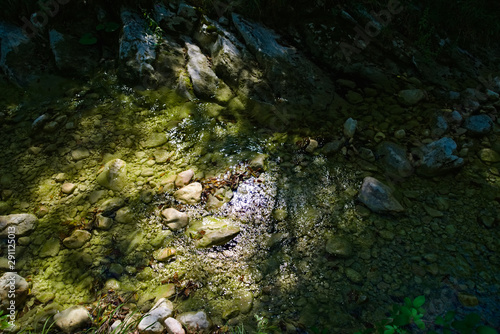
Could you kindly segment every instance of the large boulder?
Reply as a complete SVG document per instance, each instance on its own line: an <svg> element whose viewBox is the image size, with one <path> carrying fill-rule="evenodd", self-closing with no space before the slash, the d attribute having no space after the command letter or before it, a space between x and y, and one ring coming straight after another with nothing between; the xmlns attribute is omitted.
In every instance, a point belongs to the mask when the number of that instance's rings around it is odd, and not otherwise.
<svg viewBox="0 0 500 334"><path fill-rule="evenodd" d="M213 98L219 102L224 103L229 101L233 95L228 86L220 79L217 76L211 67L207 57L203 54L198 46L189 41L185 43L188 55L188 59L187 70L191 79L191 80L195 94L200 98L210 99Z"/></svg>
<svg viewBox="0 0 500 334"><path fill-rule="evenodd" d="M89 47L88 45L83 45L75 38L53 29L49 31L49 42L55 61L57 68L62 71L83 75L88 74L92 69L96 67L99 60L99 54L98 49Z"/></svg>
<svg viewBox="0 0 500 334"><path fill-rule="evenodd" d="M448 137L444 137L421 148L420 152L416 152L420 157L420 165L417 170L421 174L427 176L433 176L445 174L458 169L464 165L464 160L461 158L455 155L457 146L454 140Z"/></svg>
<svg viewBox="0 0 500 334"><path fill-rule="evenodd" d="M126 164L123 160L119 159L114 159L105 164L104 168L101 173L97 177L97 181L100 185L104 187L115 191L119 191L123 189L127 182L127 177Z"/></svg>
<svg viewBox="0 0 500 334"><path fill-rule="evenodd" d="M65 333L74 333L83 328L87 326L91 323L90 315L86 308L82 306L73 306L59 313L57 313L54 317L55 324L59 329Z"/></svg>
<svg viewBox="0 0 500 334"><path fill-rule="evenodd" d="M13 234L17 237L25 236L31 232L35 227L38 221L38 219L35 215L31 214L13 214L5 216L0 216L0 238L6 238L9 234Z"/></svg>
<svg viewBox="0 0 500 334"><path fill-rule="evenodd" d="M22 308L23 304L26 299L28 295L29 290L29 286L26 280L22 277L15 273L11 272L8 272L0 277L0 310L6 311L12 304L14 302L13 306L17 309ZM11 298L12 293L14 293L16 297Z"/></svg>
<svg viewBox="0 0 500 334"><path fill-rule="evenodd" d="M240 228L235 223L235 222L229 219L224 219L212 217L205 217L203 219L191 222L185 233L194 239L197 247L208 247L225 244L230 241L239 234Z"/></svg>
<svg viewBox="0 0 500 334"><path fill-rule="evenodd" d="M139 14L123 8L120 15L123 23L123 32L120 40L119 57L122 63L122 70L119 74L126 80L132 81L141 80L147 86L155 81L155 72L152 64L156 58L156 53L157 39L156 35L149 30L146 20Z"/></svg>
<svg viewBox="0 0 500 334"><path fill-rule="evenodd" d="M402 206L392 194L393 190L389 187L378 180L372 177L365 177L359 195L359 200L367 206L371 210L378 213L391 212L400 212L405 210Z"/></svg>

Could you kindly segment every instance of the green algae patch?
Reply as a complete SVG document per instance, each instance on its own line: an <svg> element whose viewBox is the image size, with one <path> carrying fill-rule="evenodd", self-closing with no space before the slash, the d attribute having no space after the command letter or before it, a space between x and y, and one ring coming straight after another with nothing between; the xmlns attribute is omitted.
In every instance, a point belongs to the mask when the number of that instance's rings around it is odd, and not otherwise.
<svg viewBox="0 0 500 334"><path fill-rule="evenodd" d="M203 248L220 245L223 245L227 243L237 236L240 232L240 228L231 220L212 217L205 217L203 219L191 222L186 232L186 234L194 240L197 248Z"/></svg>

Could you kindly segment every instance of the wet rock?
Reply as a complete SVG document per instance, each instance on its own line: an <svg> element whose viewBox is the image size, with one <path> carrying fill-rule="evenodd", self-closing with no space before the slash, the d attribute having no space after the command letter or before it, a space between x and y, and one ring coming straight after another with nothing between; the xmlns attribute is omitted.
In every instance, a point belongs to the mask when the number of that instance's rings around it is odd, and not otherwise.
<svg viewBox="0 0 500 334"><path fill-rule="evenodd" d="M164 325L166 329L168 334L185 334L185 332L183 328L181 323L174 318L170 317L165 320Z"/></svg>
<svg viewBox="0 0 500 334"><path fill-rule="evenodd" d="M476 135L483 135L487 134L492 130L493 124L493 123L491 119L488 115L481 114L483 115L477 115L471 116L467 118L464 124L464 126L471 134Z"/></svg>
<svg viewBox="0 0 500 334"><path fill-rule="evenodd" d="M71 235L63 240L63 243L67 248L74 249L82 247L85 243L91 239L91 233L87 231L83 230L75 230Z"/></svg>
<svg viewBox="0 0 500 334"><path fill-rule="evenodd" d="M123 9L120 14L121 19L123 23L123 28L120 40L119 55L122 65L122 70L119 72L123 79L131 81L141 79L147 83L154 79L154 69L152 65L156 58L156 53L157 37L149 31L148 24L142 16L129 10Z"/></svg>
<svg viewBox="0 0 500 334"><path fill-rule="evenodd" d="M424 91L420 89L410 89L408 90L401 90L398 95L399 101L403 104L409 106L415 105L419 103L426 96Z"/></svg>
<svg viewBox="0 0 500 334"><path fill-rule="evenodd" d="M174 194L175 199L183 203L193 205L199 203L201 200L202 186L199 182L195 182L188 185L176 191Z"/></svg>
<svg viewBox="0 0 500 334"><path fill-rule="evenodd" d="M171 297L176 295L176 285L172 283L168 283L170 284L164 284L157 287L152 291L152 295L154 296L156 302L163 298L167 299Z"/></svg>
<svg viewBox="0 0 500 334"><path fill-rule="evenodd" d="M178 187L182 187L186 185L190 182L194 175L194 171L190 169L182 172L178 174L175 180L175 186Z"/></svg>
<svg viewBox="0 0 500 334"><path fill-rule="evenodd" d="M432 128L431 135L434 137L442 137L449 129L448 123L447 123L446 119L442 116L437 116L435 120L433 130Z"/></svg>
<svg viewBox="0 0 500 334"><path fill-rule="evenodd" d="M413 174L413 167L407 157L406 149L399 145L391 142L382 142L377 148L377 153L379 157L381 157L379 161L382 165L384 170L390 175L402 177L407 177Z"/></svg>
<svg viewBox="0 0 500 334"><path fill-rule="evenodd" d="M163 298L157 302L149 312L145 314L145 315L139 323L137 327L139 333L144 334L161 334L164 330L163 322L172 315L173 311L173 306L171 302Z"/></svg>
<svg viewBox="0 0 500 334"><path fill-rule="evenodd" d="M76 188L77 186L75 184L71 183L64 183L61 188L61 191L66 194L72 194Z"/></svg>
<svg viewBox="0 0 500 334"><path fill-rule="evenodd" d="M237 293L236 298L236 305L242 314L246 314L250 312L253 306L253 302L254 298L252 292L248 291L241 291Z"/></svg>
<svg viewBox="0 0 500 334"><path fill-rule="evenodd" d="M455 155L457 146L453 139L445 137L433 142L421 148L421 152L417 153L421 156L420 165L417 170L421 174L427 176L434 176L444 174L461 168L464 164L464 160Z"/></svg>
<svg viewBox="0 0 500 334"><path fill-rule="evenodd" d="M11 210L11 205L10 207L9 203L2 201L0 201L0 215L6 214L10 212Z"/></svg>
<svg viewBox="0 0 500 334"><path fill-rule="evenodd" d="M187 214L183 212L181 212L173 208L168 208L164 210L163 209L162 214L165 219L167 226L174 231L179 230L183 228L188 225L189 221L189 218Z"/></svg>
<svg viewBox="0 0 500 334"><path fill-rule="evenodd" d="M177 316L177 320L191 332L202 333L208 333L211 326L209 319L204 311L199 311L197 312L189 312L183 313Z"/></svg>
<svg viewBox="0 0 500 334"><path fill-rule="evenodd" d="M258 23L247 20L233 12L232 17L234 26L245 41L246 45L264 69L264 75L268 80L275 95L280 97L297 110L319 111L326 109L333 99L334 87L333 83L327 75L313 63L307 59L294 48L280 44L281 37L273 31ZM294 73L293 77L288 73Z"/></svg>
<svg viewBox="0 0 500 334"><path fill-rule="evenodd" d="M183 2L182 1L179 5L177 13L177 15L185 18L191 20L196 20L197 16L197 12L196 8L187 4Z"/></svg>
<svg viewBox="0 0 500 334"><path fill-rule="evenodd" d="M186 41L186 46L188 53L189 60L187 66L187 70L191 79L191 80L195 94L200 98L210 99L215 98L218 102L225 103L229 101L233 95L230 89L223 81L219 79L211 68L208 60L205 55L201 52L200 48L194 44Z"/></svg>
<svg viewBox="0 0 500 334"><path fill-rule="evenodd" d="M191 222L185 233L195 240L196 246L202 248L225 244L231 240L239 234L240 229L231 219L223 219L212 217L205 217L203 219Z"/></svg>
<svg viewBox="0 0 500 334"><path fill-rule="evenodd" d="M376 159L374 154L372 150L365 147L361 147L358 151L359 155L360 158L367 161L372 162L374 162Z"/></svg>
<svg viewBox="0 0 500 334"><path fill-rule="evenodd" d="M325 248L328 253L332 255L344 258L348 258L352 256L352 244L346 239L345 238L336 236L328 239Z"/></svg>
<svg viewBox="0 0 500 334"><path fill-rule="evenodd" d="M103 202L100 206L100 210L102 210L104 215L106 215L117 210L125 205L125 201L122 198L116 197L107 200Z"/></svg>
<svg viewBox="0 0 500 334"><path fill-rule="evenodd" d="M493 150L488 148L484 148L479 151L479 158L484 162L493 163L500 162L500 154Z"/></svg>
<svg viewBox="0 0 500 334"><path fill-rule="evenodd" d="M344 134L347 138L351 138L354 136L357 126L357 121L351 118L348 118L344 124Z"/></svg>
<svg viewBox="0 0 500 334"><path fill-rule="evenodd" d="M49 38L50 48L53 54L56 65L58 69L68 74L78 74L83 75L88 73L97 66L99 59L99 53L97 49L88 47L88 46L80 44L77 38L64 34L53 29L49 30Z"/></svg>
<svg viewBox="0 0 500 334"><path fill-rule="evenodd" d="M338 152L341 148L343 144L344 143L340 140L335 140L331 142L329 142L323 146L321 150L325 155L329 156L334 154Z"/></svg>
<svg viewBox="0 0 500 334"><path fill-rule="evenodd" d="M54 317L55 324L59 329L65 333L74 333L83 328L91 324L91 318L89 313L84 306L73 306L59 313L57 313Z"/></svg>
<svg viewBox="0 0 500 334"><path fill-rule="evenodd" d="M396 131L395 132L394 134L395 138L400 139L404 138L406 135L406 131L404 129L400 129Z"/></svg>
<svg viewBox="0 0 500 334"><path fill-rule="evenodd" d="M474 307L478 305L479 305L479 301L477 297L472 295L463 293L459 293L458 296L458 298L461 304L466 307Z"/></svg>
<svg viewBox="0 0 500 334"><path fill-rule="evenodd" d="M163 248L154 252L153 256L155 260L160 261L160 262L167 261L175 256L176 252L177 251L173 248Z"/></svg>
<svg viewBox="0 0 500 334"><path fill-rule="evenodd" d="M166 143L168 140L166 133L152 133L146 140L142 142L142 145L146 148L152 148L160 146Z"/></svg>
<svg viewBox="0 0 500 334"><path fill-rule="evenodd" d="M71 152L71 158L72 156L73 160L78 161L89 157L90 155L90 153L88 149L84 148L79 148L72 151Z"/></svg>
<svg viewBox="0 0 500 334"><path fill-rule="evenodd" d="M351 268L346 268L345 271L345 273L348 279L355 283L359 283L363 282L363 277L360 273L355 270Z"/></svg>
<svg viewBox="0 0 500 334"><path fill-rule="evenodd" d="M497 93L489 89L486 92L486 93L488 100L495 101L499 99L500 95Z"/></svg>
<svg viewBox="0 0 500 334"><path fill-rule="evenodd" d="M57 255L59 253L60 249L60 243L59 239L53 238L48 240L47 240L42 247L38 255L38 256L42 258L49 257L53 257Z"/></svg>
<svg viewBox="0 0 500 334"><path fill-rule="evenodd" d="M319 145L317 141L313 139L309 139L309 144L306 146L305 151L309 153L315 152L314 151L318 146Z"/></svg>
<svg viewBox="0 0 500 334"><path fill-rule="evenodd" d="M104 187L115 191L119 191L123 189L127 182L127 177L126 164L123 160L119 159L114 159L105 164L103 171L97 176L97 181L100 185Z"/></svg>
<svg viewBox="0 0 500 334"><path fill-rule="evenodd" d="M259 154L256 156L250 161L249 166L250 167L253 169L258 170L265 170L266 161L268 157L268 155L264 154Z"/></svg>
<svg viewBox="0 0 500 334"><path fill-rule="evenodd" d="M131 208L129 207L121 207L116 213L115 220L120 223L127 224L134 222L134 214Z"/></svg>
<svg viewBox="0 0 500 334"><path fill-rule="evenodd" d="M463 122L463 118L461 114L456 110L454 110L448 115L447 116L448 121L452 124L457 126L461 124Z"/></svg>
<svg viewBox="0 0 500 334"><path fill-rule="evenodd" d="M404 210L401 204L393 197L391 188L376 179L372 177L366 177L363 182L360 192L359 197L360 201L363 203L374 212L400 212Z"/></svg>
<svg viewBox="0 0 500 334"><path fill-rule="evenodd" d="M0 238L4 238L14 231L16 237L21 237L26 235L30 233L35 227L38 222L38 218L32 214L12 214L5 216L0 216Z"/></svg>
<svg viewBox="0 0 500 334"><path fill-rule="evenodd" d="M21 309L28 295L29 291L29 286L27 282L24 278L19 275L15 273L7 272L0 277L0 310L3 310L5 315L7 309L11 304L11 300L15 301L15 305L16 309ZM12 287L14 287L15 298L14 299L8 296L12 293Z"/></svg>

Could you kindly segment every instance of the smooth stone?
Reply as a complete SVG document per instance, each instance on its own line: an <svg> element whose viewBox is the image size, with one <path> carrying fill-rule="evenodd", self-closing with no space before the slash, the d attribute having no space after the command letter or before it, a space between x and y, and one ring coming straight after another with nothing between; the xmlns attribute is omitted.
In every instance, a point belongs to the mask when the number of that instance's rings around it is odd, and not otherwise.
<svg viewBox="0 0 500 334"><path fill-rule="evenodd" d="M172 258L176 255L176 250L173 248L163 248L154 252L153 255L154 259L161 262L166 261L167 261Z"/></svg>
<svg viewBox="0 0 500 334"><path fill-rule="evenodd" d="M177 320L175 318L169 317L164 321L164 325L166 329L168 334L185 334L185 332L183 328L181 323Z"/></svg>
<svg viewBox="0 0 500 334"><path fill-rule="evenodd" d="M197 312L189 312L183 313L177 316L177 320L190 331L195 331L198 333L208 333L211 326L211 324L205 312L203 311L199 311Z"/></svg>
<svg viewBox="0 0 500 334"><path fill-rule="evenodd" d="M421 148L421 152L418 153L421 155L421 163L417 170L420 173L426 176L435 176L448 173L462 167L465 163L463 159L454 154L456 150L457 146L454 140L448 137L444 137L436 141L432 142Z"/></svg>
<svg viewBox="0 0 500 334"><path fill-rule="evenodd" d="M185 204L189 204L193 205L198 203L201 201L202 187L201 183L197 182L188 185L176 191L174 194L175 199Z"/></svg>
<svg viewBox="0 0 500 334"><path fill-rule="evenodd" d="M412 164L408 159L406 149L399 145L391 142L383 142L378 145L377 149L377 153L380 157L380 162L383 166L383 169L389 174L395 176L404 177L408 177L412 175L414 170Z"/></svg>
<svg viewBox="0 0 500 334"><path fill-rule="evenodd" d="M352 250L352 244L347 240L342 237L332 237L327 240L325 249L329 254L340 257L344 258L348 258L352 256L353 251Z"/></svg>
<svg viewBox="0 0 500 334"><path fill-rule="evenodd" d="M306 152L311 153L315 151L318 146L319 145L317 141L313 139L310 139L308 144L305 149Z"/></svg>
<svg viewBox="0 0 500 334"><path fill-rule="evenodd" d="M0 201L0 213L1 215L6 214L8 214L11 210L12 209L9 203L2 201Z"/></svg>
<svg viewBox="0 0 500 334"><path fill-rule="evenodd" d="M127 177L126 164L123 160L119 159L115 159L106 163L103 170L97 177L97 182L102 186L109 189L116 191L121 191L127 182Z"/></svg>
<svg viewBox="0 0 500 334"><path fill-rule="evenodd" d="M66 194L70 194L73 193L77 186L75 184L71 183L64 183L61 188L61 191Z"/></svg>
<svg viewBox="0 0 500 334"><path fill-rule="evenodd" d="M176 187L180 188L186 185L190 182L194 175L194 171L190 169L182 172L178 174L176 178L174 183Z"/></svg>
<svg viewBox="0 0 500 334"><path fill-rule="evenodd" d="M484 148L479 151L479 157L483 162L487 162L492 163L500 162L500 154L493 150L488 148Z"/></svg>
<svg viewBox="0 0 500 334"><path fill-rule="evenodd" d="M156 303L148 313L142 318L137 327L139 333L144 334L160 334L164 331L164 327L162 323L169 317L173 314L173 307L172 303L164 298L162 298Z"/></svg>
<svg viewBox="0 0 500 334"><path fill-rule="evenodd" d="M348 279L355 283L360 283L363 281L363 277L360 273L355 270L351 268L346 268L345 271L345 273Z"/></svg>
<svg viewBox="0 0 500 334"><path fill-rule="evenodd" d="M55 325L62 331L65 333L74 333L78 330L90 325L91 321L91 318L89 313L84 306L73 306L55 315L54 316Z"/></svg>
<svg viewBox="0 0 500 334"><path fill-rule="evenodd" d="M101 210L106 213L115 211L124 206L125 202L122 198L116 197L108 199L101 204L100 209Z"/></svg>
<svg viewBox="0 0 500 334"><path fill-rule="evenodd" d="M55 177L55 181L59 183L60 183L64 182L67 178L67 174L65 173L58 173Z"/></svg>
<svg viewBox="0 0 500 334"><path fill-rule="evenodd" d="M241 291L236 294L236 304L239 310L242 314L247 314L252 310L254 298L252 292L248 291Z"/></svg>
<svg viewBox="0 0 500 334"><path fill-rule="evenodd" d="M391 188L376 179L372 177L365 177L360 191L359 198L361 202L365 204L368 208L374 212L400 212L405 210L400 203L393 197Z"/></svg>
<svg viewBox="0 0 500 334"><path fill-rule="evenodd" d="M183 212L181 212L173 208L168 208L164 210L163 209L162 214L166 221L165 222L168 227L172 230L176 231L181 229L188 225L189 221L189 218L187 214Z"/></svg>
<svg viewBox="0 0 500 334"><path fill-rule="evenodd" d="M351 118L349 118L345 121L344 126L344 134L347 138L351 138L354 136L357 126L357 121Z"/></svg>
<svg viewBox="0 0 500 334"><path fill-rule="evenodd" d="M364 100L362 95L358 93L353 91L349 91L346 95L346 99L349 103L354 104L359 104L363 102Z"/></svg>
<svg viewBox="0 0 500 334"><path fill-rule="evenodd" d="M155 298L155 302L157 302L161 299L163 298L167 299L171 297L176 295L176 285L172 283L168 283L170 284L164 284L157 287L152 291L152 294Z"/></svg>
<svg viewBox="0 0 500 334"><path fill-rule="evenodd" d="M185 233L195 240L196 246L200 248L208 247L225 244L230 241L238 235L240 231L240 229L232 220L213 217L205 217L200 220L192 221Z"/></svg>
<svg viewBox="0 0 500 334"><path fill-rule="evenodd" d="M0 238L6 238L11 231L14 230L17 237L25 236L33 230L38 222L38 218L32 214L13 214L5 216L0 216Z"/></svg>
<svg viewBox="0 0 500 334"><path fill-rule="evenodd" d="M154 152L155 161L158 163L164 163L166 162L173 156L174 152L170 152L165 150L159 150L159 149Z"/></svg>
<svg viewBox="0 0 500 334"><path fill-rule="evenodd" d="M415 105L425 98L425 93L423 90L419 89L410 89L408 90L401 90L398 94L399 101L403 104L409 106Z"/></svg>
<svg viewBox="0 0 500 334"><path fill-rule="evenodd" d="M89 157L90 155L90 153L88 149L84 148L79 148L72 151L71 152L72 159L76 161L84 159Z"/></svg>
<svg viewBox="0 0 500 334"><path fill-rule="evenodd" d="M250 161L249 166L251 168L257 170L265 170L266 162L268 155L264 154L258 154Z"/></svg>
<svg viewBox="0 0 500 334"><path fill-rule="evenodd" d="M72 235L68 237L63 240L63 243L67 248L74 249L82 247L85 243L91 239L91 233L85 230L75 230L72 234Z"/></svg>
<svg viewBox="0 0 500 334"><path fill-rule="evenodd" d="M144 147L148 148L152 148L160 146L164 144L168 141L168 139L165 133L154 133L149 136L149 138L145 140L142 144Z"/></svg>
<svg viewBox="0 0 500 334"><path fill-rule="evenodd" d="M117 222L126 224L131 223L134 221L134 214L130 207L121 207L116 213L115 219Z"/></svg>
<svg viewBox="0 0 500 334"><path fill-rule="evenodd" d="M477 297L475 296L463 293L459 293L458 296L458 298L461 304L466 307L474 307L479 305L479 301Z"/></svg>

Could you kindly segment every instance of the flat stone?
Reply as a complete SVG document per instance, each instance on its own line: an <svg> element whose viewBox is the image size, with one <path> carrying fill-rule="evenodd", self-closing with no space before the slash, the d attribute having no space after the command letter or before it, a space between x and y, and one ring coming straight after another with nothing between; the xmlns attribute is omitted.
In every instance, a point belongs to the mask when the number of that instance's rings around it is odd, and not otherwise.
<svg viewBox="0 0 500 334"><path fill-rule="evenodd" d="M500 154L499 154L495 151L489 148L484 148L479 151L479 158L484 162L493 163L500 162Z"/></svg>
<svg viewBox="0 0 500 334"><path fill-rule="evenodd" d="M120 223L128 224L134 222L134 214L130 207L121 207L116 213L115 220Z"/></svg>
<svg viewBox="0 0 500 334"><path fill-rule="evenodd" d="M458 296L458 298L461 304L466 307L474 307L479 305L479 301L477 297L475 296L463 293L459 293Z"/></svg>
<svg viewBox="0 0 500 334"><path fill-rule="evenodd" d="M74 249L82 247L85 243L91 239L91 233L85 230L75 230L70 237L64 238L63 243L67 248Z"/></svg>
<svg viewBox="0 0 500 334"><path fill-rule="evenodd" d="M59 329L65 333L74 333L80 329L82 329L87 326L90 325L91 321L90 315L86 308L82 306L73 306L63 311L58 313L54 317L55 324Z"/></svg>
<svg viewBox="0 0 500 334"><path fill-rule="evenodd" d="M352 245L349 241L342 237L332 237L327 240L326 247L325 247L327 252L332 255L344 258L348 258L352 256Z"/></svg>
<svg viewBox="0 0 500 334"><path fill-rule="evenodd" d="M88 149L84 148L79 148L72 151L71 152L71 156L73 159L74 160L78 161L89 157L90 155L90 153Z"/></svg>
<svg viewBox="0 0 500 334"><path fill-rule="evenodd" d="M411 89L407 90L401 90L398 95L398 97L401 103L405 105L410 106L415 105L425 98L425 93L423 90L417 89Z"/></svg>
<svg viewBox="0 0 500 334"><path fill-rule="evenodd" d="M201 183L197 182L188 185L176 191L174 194L175 199L183 203L193 205L199 203L201 200L202 187Z"/></svg>
<svg viewBox="0 0 500 334"><path fill-rule="evenodd" d="M240 229L232 220L213 217L204 217L206 218L191 222L185 233L195 240L196 246L202 248L225 244L231 240L239 234Z"/></svg>

